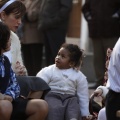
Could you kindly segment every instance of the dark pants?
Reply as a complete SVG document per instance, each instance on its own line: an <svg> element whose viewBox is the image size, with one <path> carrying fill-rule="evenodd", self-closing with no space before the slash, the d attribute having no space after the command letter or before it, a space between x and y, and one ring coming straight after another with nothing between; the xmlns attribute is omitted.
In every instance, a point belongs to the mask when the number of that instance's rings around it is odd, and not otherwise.
<svg viewBox="0 0 120 120"><path fill-rule="evenodd" d="M13 99L12 106L13 104L13 110L11 115L11 119L9 120L26 120L28 116L26 114L26 108L29 101L29 99L25 99L20 97L18 99L17 97L14 101Z"/></svg>
<svg viewBox="0 0 120 120"><path fill-rule="evenodd" d="M45 43L45 49L46 53L45 51L46 57L46 61L47 65L49 65L54 64L55 60L55 58L61 45L65 42L66 32L66 30L62 29L51 29L48 31L44 31Z"/></svg>
<svg viewBox="0 0 120 120"><path fill-rule="evenodd" d="M42 60L43 48L43 44L22 44L22 51L23 55L24 63L27 69L29 77L30 76L36 76L36 75L40 70L42 66Z"/></svg>
<svg viewBox="0 0 120 120"><path fill-rule="evenodd" d="M106 38L96 39L92 39L94 54L94 66L97 80L97 84L100 85L102 85L104 81L105 67L106 57L107 49L109 48L113 48L116 43L118 39L117 37L115 38Z"/></svg>
<svg viewBox="0 0 120 120"><path fill-rule="evenodd" d="M116 111L119 110L120 110L120 93L117 93L111 90L109 90L109 91L106 98L106 112L107 120L120 120L120 118L117 118L116 115Z"/></svg>

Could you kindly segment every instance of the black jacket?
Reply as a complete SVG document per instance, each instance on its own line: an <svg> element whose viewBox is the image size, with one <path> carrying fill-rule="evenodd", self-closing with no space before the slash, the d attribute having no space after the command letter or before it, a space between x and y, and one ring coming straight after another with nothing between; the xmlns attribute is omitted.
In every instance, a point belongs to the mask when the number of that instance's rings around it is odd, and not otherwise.
<svg viewBox="0 0 120 120"><path fill-rule="evenodd" d="M84 16L88 23L89 32L89 36L92 38L104 38L119 37L120 35L120 0L86 0L84 5L83 5L82 9Z"/></svg>
<svg viewBox="0 0 120 120"><path fill-rule="evenodd" d="M66 29L67 27L69 16L70 12L72 8L72 0L42 0L42 2L39 15L39 21L38 26L39 24L39 29L48 29L59 28Z"/></svg>

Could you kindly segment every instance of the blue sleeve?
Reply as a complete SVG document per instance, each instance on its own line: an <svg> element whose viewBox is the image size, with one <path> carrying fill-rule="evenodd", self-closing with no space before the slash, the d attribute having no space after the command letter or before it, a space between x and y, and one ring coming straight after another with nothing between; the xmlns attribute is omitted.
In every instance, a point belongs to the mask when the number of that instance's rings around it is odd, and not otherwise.
<svg viewBox="0 0 120 120"><path fill-rule="evenodd" d="M19 97L20 93L20 88L18 83L16 79L16 76L12 69L10 69L10 81L7 89L5 93L5 94L10 96L14 99L18 97Z"/></svg>

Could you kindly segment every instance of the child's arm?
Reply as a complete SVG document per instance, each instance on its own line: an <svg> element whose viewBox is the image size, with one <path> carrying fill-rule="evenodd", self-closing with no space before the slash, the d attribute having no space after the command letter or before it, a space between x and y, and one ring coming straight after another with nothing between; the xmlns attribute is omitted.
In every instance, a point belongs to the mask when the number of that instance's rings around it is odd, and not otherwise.
<svg viewBox="0 0 120 120"><path fill-rule="evenodd" d="M7 90L5 91L5 95L9 95L10 96L14 99L18 97L19 97L20 92L20 88L18 82L17 82L15 74L11 68L10 73L10 80Z"/></svg>
<svg viewBox="0 0 120 120"><path fill-rule="evenodd" d="M81 80L78 80L77 85L77 94L79 101L80 109L82 117L86 117L90 114L89 111L89 99L88 84L85 76L81 75L79 79Z"/></svg>

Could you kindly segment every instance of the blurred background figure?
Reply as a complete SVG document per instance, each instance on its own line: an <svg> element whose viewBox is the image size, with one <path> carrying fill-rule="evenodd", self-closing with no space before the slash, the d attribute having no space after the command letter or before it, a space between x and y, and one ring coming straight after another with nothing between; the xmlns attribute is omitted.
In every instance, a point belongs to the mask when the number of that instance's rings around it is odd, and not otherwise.
<svg viewBox="0 0 120 120"><path fill-rule="evenodd" d="M21 35L20 33L21 37L22 51L23 55L24 63L28 71L28 75L33 76L35 76L37 72L41 69L42 60L43 46L43 37L39 30L37 29L38 27L38 12L40 11L41 1L42 0L24 0L23 3L25 4L26 8L26 13L23 18L23 21L22 25L20 29L22 29Z"/></svg>
<svg viewBox="0 0 120 120"><path fill-rule="evenodd" d="M97 80L94 86L91 86L91 88L95 88L98 86L103 84L105 70L105 66L106 54L107 48L113 48L120 35L120 1L118 0L86 0L84 5L83 6L82 10L85 18L88 23L89 37L92 39L94 56L94 63L95 71L97 79Z"/></svg>
<svg viewBox="0 0 120 120"><path fill-rule="evenodd" d="M42 1L39 14L39 20L38 24L39 30L43 32L44 36L45 44L45 50L46 64L49 65L54 63L54 58L55 58L60 47L65 41L68 25L69 15L72 8L72 0L51 0L53 1L47 0L42 0Z"/></svg>

